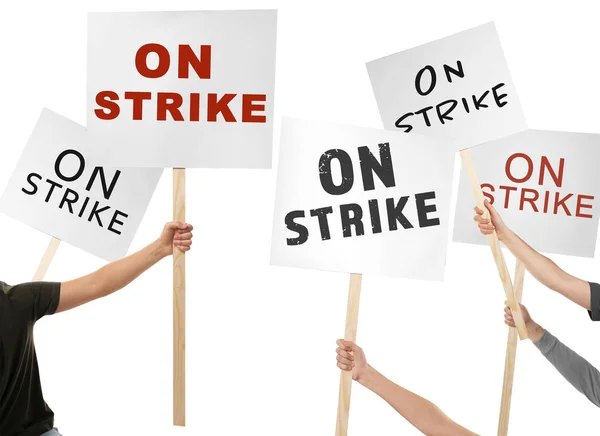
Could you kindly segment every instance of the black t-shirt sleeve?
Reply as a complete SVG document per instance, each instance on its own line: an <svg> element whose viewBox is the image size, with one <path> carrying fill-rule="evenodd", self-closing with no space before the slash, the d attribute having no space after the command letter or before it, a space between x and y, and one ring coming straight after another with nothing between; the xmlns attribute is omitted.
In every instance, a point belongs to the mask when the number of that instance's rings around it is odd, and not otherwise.
<svg viewBox="0 0 600 436"><path fill-rule="evenodd" d="M32 320L36 321L44 316L54 314L58 306L60 298L60 282L44 282L33 282L21 285L18 286L27 288L26 294L27 293L32 309Z"/></svg>
<svg viewBox="0 0 600 436"><path fill-rule="evenodd" d="M590 282L590 308L592 308L588 311L590 318L594 321L600 321L600 286L598 283Z"/></svg>

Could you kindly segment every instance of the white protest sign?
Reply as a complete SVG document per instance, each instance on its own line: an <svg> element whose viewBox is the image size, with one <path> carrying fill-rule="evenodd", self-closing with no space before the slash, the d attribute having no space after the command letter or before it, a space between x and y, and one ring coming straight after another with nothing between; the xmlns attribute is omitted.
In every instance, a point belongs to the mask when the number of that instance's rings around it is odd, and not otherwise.
<svg viewBox="0 0 600 436"><path fill-rule="evenodd" d="M162 169L120 169L97 166L90 154L90 146L86 142L87 136L85 127L44 108L0 201L0 211L13 218L50 235L109 261L122 257L126 254L137 230L162 172Z"/></svg>
<svg viewBox="0 0 600 436"><path fill-rule="evenodd" d="M507 225L536 250L551 253L594 257L598 222L598 197L600 193L600 173L597 168L600 161L600 135L593 134L535 130L529 130L470 149L472 159L477 169L484 196L493 204ZM467 177L463 170L460 181L453 237L454 241L485 245L486 241L473 221L473 211L474 203Z"/></svg>
<svg viewBox="0 0 600 436"><path fill-rule="evenodd" d="M464 149L526 129L526 124L494 24L489 23L424 45L378 59L366 64L382 120L385 128L447 138L447 145L455 150Z"/></svg>
<svg viewBox="0 0 600 436"><path fill-rule="evenodd" d="M430 138L398 132L283 118L272 243L271 262L278 265L354 273L377 273L398 277L438 280L443 279L446 251L454 153Z"/></svg>
<svg viewBox="0 0 600 436"><path fill-rule="evenodd" d="M230 168L271 168L276 31L276 10L258 10L253 11L215 11L90 13L88 35L88 128L100 162L111 166L188 168L199 167Z"/></svg>

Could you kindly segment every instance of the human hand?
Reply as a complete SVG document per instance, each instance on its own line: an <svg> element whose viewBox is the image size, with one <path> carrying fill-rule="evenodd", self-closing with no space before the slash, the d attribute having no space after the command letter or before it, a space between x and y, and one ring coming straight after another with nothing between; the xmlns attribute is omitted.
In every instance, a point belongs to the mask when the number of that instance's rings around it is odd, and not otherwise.
<svg viewBox="0 0 600 436"><path fill-rule="evenodd" d="M336 350L337 356L337 366L344 371L352 371L352 379L360 382L360 380L368 370L370 368L367 362L365 354L361 348L353 342L340 339L335 342L339 346Z"/></svg>
<svg viewBox="0 0 600 436"><path fill-rule="evenodd" d="M536 342L540 339L544 332L544 329L532 319L529 313L527 308L523 305L519 304L524 322L528 333L528 337L533 341L531 342ZM504 317L504 322L510 327L515 327L515 324L512 312L507 302L505 302Z"/></svg>
<svg viewBox="0 0 600 436"><path fill-rule="evenodd" d="M181 252L186 252L191 249L193 233L192 235L193 225L177 221L166 223L158 240L159 247L164 256L167 256L173 254L173 245Z"/></svg>
<svg viewBox="0 0 600 436"><path fill-rule="evenodd" d="M478 226L482 234L489 235L495 231L499 240L503 240L503 239L509 231L499 214L488 200L485 200L484 204L489 213L489 218L483 218L484 211L476 206L474 210L476 214L474 219L478 224Z"/></svg>

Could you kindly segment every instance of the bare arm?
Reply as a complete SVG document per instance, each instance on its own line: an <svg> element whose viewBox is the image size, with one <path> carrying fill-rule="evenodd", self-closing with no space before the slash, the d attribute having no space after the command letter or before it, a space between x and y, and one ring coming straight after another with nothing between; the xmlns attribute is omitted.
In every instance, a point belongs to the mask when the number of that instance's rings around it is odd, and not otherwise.
<svg viewBox="0 0 600 436"><path fill-rule="evenodd" d="M490 220L482 217L483 211L476 207L475 221L477 222L482 233L489 234L496 230L499 239L513 254L539 282L588 310L591 310L590 287L588 282L575 277L565 272L551 260L533 249L505 225L495 208L486 200L485 205L490 214Z"/></svg>
<svg viewBox="0 0 600 436"><path fill-rule="evenodd" d="M348 341L338 340L337 359L339 368L343 370L352 370L353 379L381 397L416 428L426 435L431 436L476 436L476 434L454 422L439 409L436 405L387 379L368 364L362 349L352 342Z"/></svg>
<svg viewBox="0 0 600 436"><path fill-rule="evenodd" d="M165 257L173 253L173 246L182 251L187 251L191 248L192 230L192 225L177 222L166 224L159 239L133 254L111 263L90 274L61 284L60 299L56 313L69 310L94 300L111 294L127 285L152 266Z"/></svg>

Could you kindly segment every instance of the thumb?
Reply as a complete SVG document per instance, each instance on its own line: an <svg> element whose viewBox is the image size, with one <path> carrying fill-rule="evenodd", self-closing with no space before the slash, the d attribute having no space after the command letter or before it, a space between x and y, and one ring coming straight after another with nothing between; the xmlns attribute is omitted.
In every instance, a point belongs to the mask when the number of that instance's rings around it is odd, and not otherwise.
<svg viewBox="0 0 600 436"><path fill-rule="evenodd" d="M487 208L490 214L490 216L494 217L498 216L498 213L490 202L490 201L486 199L484 202L485 207Z"/></svg>
<svg viewBox="0 0 600 436"><path fill-rule="evenodd" d="M186 228L186 224L180 221L174 221L167 223L165 227L170 230L183 230Z"/></svg>

